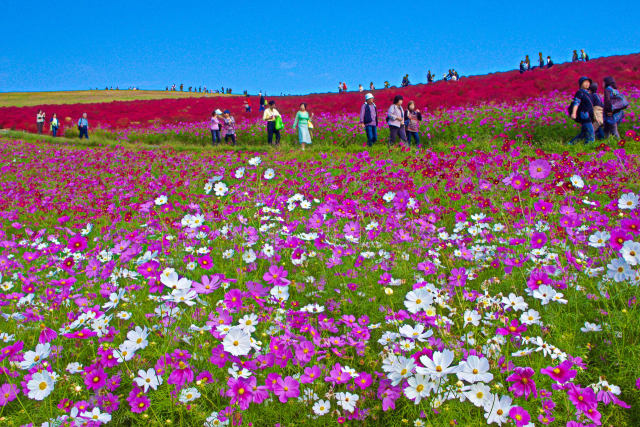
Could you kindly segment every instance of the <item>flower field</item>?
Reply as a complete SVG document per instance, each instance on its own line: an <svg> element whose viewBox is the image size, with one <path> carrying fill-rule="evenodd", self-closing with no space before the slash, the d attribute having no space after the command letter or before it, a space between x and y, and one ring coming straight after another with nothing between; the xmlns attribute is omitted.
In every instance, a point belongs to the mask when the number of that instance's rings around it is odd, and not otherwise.
<svg viewBox="0 0 640 427"><path fill-rule="evenodd" d="M107 425L368 426L587 425L634 426L640 418L640 307L637 300L640 277L640 210L638 92L631 81L624 90L632 104L622 125L623 139L567 149L558 142L578 132L564 114L566 93L527 94L474 106L442 105L425 115L424 150L388 149L381 143L366 151L352 111L319 111L312 149L300 152L289 139L280 149L263 148L264 128L252 117L238 118L241 149L201 147L209 138L202 116L140 123L104 121L86 144L63 138L0 135L0 425Z"/></svg>

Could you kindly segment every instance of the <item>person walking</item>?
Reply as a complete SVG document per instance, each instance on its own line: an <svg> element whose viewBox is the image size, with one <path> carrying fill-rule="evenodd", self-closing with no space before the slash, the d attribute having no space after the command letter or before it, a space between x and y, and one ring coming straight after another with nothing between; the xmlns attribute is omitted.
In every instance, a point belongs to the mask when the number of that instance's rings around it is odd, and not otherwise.
<svg viewBox="0 0 640 427"><path fill-rule="evenodd" d="M265 98L264 96L260 91L259 96L259 110L260 112L264 111L265 107Z"/></svg>
<svg viewBox="0 0 640 427"><path fill-rule="evenodd" d="M573 50L572 61L573 62L575 62L579 61L579 57L577 51L578 50Z"/></svg>
<svg viewBox="0 0 640 427"><path fill-rule="evenodd" d="M624 116L625 103L628 107L628 103L621 94L618 92L616 83L613 77L609 76L604 78L604 105L603 109L604 129L604 138L608 138L613 134L616 138L620 138L618 127Z"/></svg>
<svg viewBox="0 0 640 427"><path fill-rule="evenodd" d="M224 129L225 137L224 135L225 142L229 142L230 139L234 147L236 144L236 134L235 123L236 123L234 118L231 114L229 110L225 110L223 113L223 119Z"/></svg>
<svg viewBox="0 0 640 427"><path fill-rule="evenodd" d="M405 113L405 122L408 144L410 148L411 144L411 138L415 139L416 148L421 148L420 142L419 131L420 122L422 121L422 116L420 110L416 109L415 102L410 100L407 105L407 109Z"/></svg>
<svg viewBox="0 0 640 427"><path fill-rule="evenodd" d="M430 70L428 70L427 77L427 83L433 83L434 77Z"/></svg>
<svg viewBox="0 0 640 427"><path fill-rule="evenodd" d="M301 103L298 111L295 117L293 128L298 127L298 138L301 145L303 152L305 149L305 145L312 143L309 127L309 123L313 116L310 117L309 113L307 110L307 103Z"/></svg>
<svg viewBox="0 0 640 427"><path fill-rule="evenodd" d="M598 84L594 82L590 84L589 90L594 111L593 124L595 137L598 141L604 139L604 129L603 110L604 104L602 99L597 92L598 88Z"/></svg>
<svg viewBox="0 0 640 427"><path fill-rule="evenodd" d="M52 118L50 122L50 127L52 134L53 137L56 137L59 126L59 122L57 118L57 115L54 113Z"/></svg>
<svg viewBox="0 0 640 427"><path fill-rule="evenodd" d="M87 113L83 113L82 117L78 120L78 122L79 138L82 139L84 135L85 139L89 139L88 132L88 128L89 126L87 117Z"/></svg>
<svg viewBox="0 0 640 427"><path fill-rule="evenodd" d="M37 126L37 131L38 135L43 133L43 128L45 119L45 115L44 111L40 109L37 114L36 116Z"/></svg>
<svg viewBox="0 0 640 427"><path fill-rule="evenodd" d="M220 117L223 112L218 109L212 112L210 123L210 128L212 140L212 144L215 145L219 144L221 141L220 128L221 130L221 122Z"/></svg>
<svg viewBox="0 0 640 427"><path fill-rule="evenodd" d="M377 108L374 102L374 95L368 92L365 96L365 102L362 106L360 112L360 125L364 128L367 138L367 146L371 148L377 140L377 133L378 119Z"/></svg>
<svg viewBox="0 0 640 427"><path fill-rule="evenodd" d="M372 82L371 81L369 86L371 91L375 90L374 83Z"/></svg>
<svg viewBox="0 0 640 427"><path fill-rule="evenodd" d="M544 68L544 61L543 57L542 52L539 52L539 68Z"/></svg>
<svg viewBox="0 0 640 427"><path fill-rule="evenodd" d="M581 129L579 134L568 142L572 145L579 140L584 140L587 145L595 140L593 121L594 114L593 109L593 105L590 94L589 89L592 82L590 78L584 76L579 78L579 89L574 96L571 106L571 118L581 124Z"/></svg>
<svg viewBox="0 0 640 427"><path fill-rule="evenodd" d="M400 94L394 97L393 104L389 108L387 112L387 120L390 131L390 136L388 146L394 145L397 137L399 137L402 142L407 142L404 123L404 111L402 106L403 98Z"/></svg>
<svg viewBox="0 0 640 427"><path fill-rule="evenodd" d="M279 145L281 136L280 134L280 130L276 128L276 119L281 116L277 109L275 108L276 104L272 99L268 104L268 108L264 111L263 120L267 122L267 134L268 144L272 144L274 134L276 139L274 144Z"/></svg>

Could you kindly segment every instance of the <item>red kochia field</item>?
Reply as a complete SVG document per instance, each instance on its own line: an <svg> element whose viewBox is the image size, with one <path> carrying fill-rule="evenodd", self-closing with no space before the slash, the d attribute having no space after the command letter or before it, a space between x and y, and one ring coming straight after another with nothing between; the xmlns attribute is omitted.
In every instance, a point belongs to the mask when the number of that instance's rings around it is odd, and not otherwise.
<svg viewBox="0 0 640 427"><path fill-rule="evenodd" d="M466 77L456 82L438 82L428 85L423 84L402 88L393 88L374 91L378 105L382 107L389 105L394 95L401 94L406 98L420 100L420 104L432 109L495 101L500 102L536 97L556 90L573 91L579 76L586 75L599 82L607 75L613 75L621 86L640 86L640 54L595 59L587 63L570 63L555 65L552 69L535 70L522 74L517 71L511 71L479 76ZM101 124L122 128L135 123L200 121L207 117L214 108L229 109L237 116L257 116L258 99L254 96L249 98L253 113L244 113L243 103L246 97L173 99L116 102L106 103L32 106L28 107L0 107L0 128L10 128L36 131L35 116L39 108L43 108L50 116L55 112L64 124L66 118L75 121L84 111L88 114L92 127ZM313 112L354 112L362 101L362 93L351 92L343 94L316 94L269 98L277 101L279 110L286 112L294 111L301 102L308 102Z"/></svg>

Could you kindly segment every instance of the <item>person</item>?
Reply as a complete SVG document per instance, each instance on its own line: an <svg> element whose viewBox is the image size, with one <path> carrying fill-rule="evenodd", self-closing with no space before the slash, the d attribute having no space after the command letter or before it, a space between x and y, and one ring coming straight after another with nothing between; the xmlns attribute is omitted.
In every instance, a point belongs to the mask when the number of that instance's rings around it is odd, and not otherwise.
<svg viewBox="0 0 640 427"><path fill-rule="evenodd" d="M542 52L539 52L539 68L544 68L544 61L543 57Z"/></svg>
<svg viewBox="0 0 640 427"><path fill-rule="evenodd" d="M342 82L339 82L338 86L339 92L340 93L342 93Z"/></svg>
<svg viewBox="0 0 640 427"><path fill-rule="evenodd" d="M593 124L595 137L598 141L604 139L603 116L603 110L604 104L601 97L597 92L598 88L598 84L594 82L590 84L589 90L590 94L594 112L594 117Z"/></svg>
<svg viewBox="0 0 640 427"><path fill-rule="evenodd" d="M523 62L522 60L520 61L519 70L520 74L522 74L526 71L525 66L524 60Z"/></svg>
<svg viewBox="0 0 640 427"><path fill-rule="evenodd" d="M362 106L360 112L360 125L364 128L367 138L367 146L371 148L377 140L377 133L378 119L377 108L374 102L374 95L368 92L365 96L365 102Z"/></svg>
<svg viewBox="0 0 640 427"><path fill-rule="evenodd" d="M259 96L259 111L264 111L265 107L264 108L265 102L265 98L264 96L260 91Z"/></svg>
<svg viewBox="0 0 640 427"><path fill-rule="evenodd" d="M245 100L243 105L245 109L245 112L251 112L251 107L248 102L249 101Z"/></svg>
<svg viewBox="0 0 640 427"><path fill-rule="evenodd" d="M220 131L221 125L221 121L219 117L223 114L221 110L217 109L212 112L210 123L210 128L212 140L212 144L215 145L219 144L221 141Z"/></svg>
<svg viewBox="0 0 640 427"><path fill-rule="evenodd" d="M550 68L554 65L553 61L552 61L550 56L547 56L547 60L546 67L548 68Z"/></svg>
<svg viewBox="0 0 640 427"><path fill-rule="evenodd" d="M406 87L410 84L409 81L408 74L406 74L403 78L402 80L401 87Z"/></svg>
<svg viewBox="0 0 640 427"><path fill-rule="evenodd" d="M36 118L37 122L37 131L38 135L43 133L43 128L45 119L45 115L44 111L40 109L37 114Z"/></svg>
<svg viewBox="0 0 640 427"><path fill-rule="evenodd" d="M359 84L359 89L358 87L359 92L363 92L364 90L363 86L361 85L363 84Z"/></svg>
<svg viewBox="0 0 640 427"><path fill-rule="evenodd" d="M452 71L453 75L452 73L452 80L455 81L459 80L459 76L458 72L454 69Z"/></svg>
<svg viewBox="0 0 640 427"><path fill-rule="evenodd" d="M387 81L385 81L384 84L384 88L386 89L390 87L390 83Z"/></svg>
<svg viewBox="0 0 640 427"><path fill-rule="evenodd" d="M587 145L595 140L593 121L594 115L593 106L589 90L592 80L587 77L583 76L579 78L579 88L574 97L571 110L571 118L575 120L581 124L581 132L568 143L572 145L579 140L584 140Z"/></svg>
<svg viewBox="0 0 640 427"><path fill-rule="evenodd" d="M371 81L369 86L371 91L375 90L374 85L373 81L372 83Z"/></svg>
<svg viewBox="0 0 640 427"><path fill-rule="evenodd" d="M577 50L573 50L572 62L577 62L579 59L578 55Z"/></svg>
<svg viewBox="0 0 640 427"><path fill-rule="evenodd" d="M233 146L237 145L236 144L236 137L235 120L228 109L223 112L224 134L225 132L225 142L231 141Z"/></svg>
<svg viewBox="0 0 640 427"><path fill-rule="evenodd" d="M301 145L303 152L306 144L311 144L311 137L309 129L309 122L311 118L307 110L307 103L301 103L298 111L295 117L293 128L298 127L298 138Z"/></svg>
<svg viewBox="0 0 640 427"><path fill-rule="evenodd" d="M389 108L387 112L387 122L388 122L390 131L389 146L394 145L397 137L400 137L400 141L407 142L404 123L404 111L402 107L403 99L402 95L397 95L394 97L393 104Z"/></svg>
<svg viewBox="0 0 640 427"><path fill-rule="evenodd" d="M343 92L347 92L347 87L346 82L343 82L342 85L342 90Z"/></svg>
<svg viewBox="0 0 640 427"><path fill-rule="evenodd" d="M604 77L604 105L603 109L604 129L604 138L608 138L612 135L619 139L620 137L618 127L624 116L624 109L614 110L613 99L620 97L615 80L610 76Z"/></svg>
<svg viewBox="0 0 640 427"><path fill-rule="evenodd" d="M415 102L413 101L409 101L405 115L406 134L409 147L411 146L411 138L415 139L416 148L421 148L420 144L419 131L420 121L422 121L422 118L420 110L416 109Z"/></svg>
<svg viewBox="0 0 640 427"><path fill-rule="evenodd" d="M588 56L583 48L582 50L581 48L580 59L581 61L588 62Z"/></svg>
<svg viewBox="0 0 640 427"><path fill-rule="evenodd" d="M525 58L525 67L527 71L531 69L530 58L529 60L529 55L526 55Z"/></svg>
<svg viewBox="0 0 640 427"><path fill-rule="evenodd" d="M428 70L427 77L427 81L428 83L432 83L434 78L434 77L430 70Z"/></svg>
<svg viewBox="0 0 640 427"><path fill-rule="evenodd" d="M59 128L59 122L57 118L57 115L54 113L52 118L50 122L50 127L52 134L53 138L57 136L57 132Z"/></svg>
<svg viewBox="0 0 640 427"><path fill-rule="evenodd" d="M267 126L268 144L272 144L274 134L276 139L274 144L279 145L281 136L280 135L280 130L276 128L276 118L281 116L277 109L275 108L276 104L272 99L268 104L268 108L264 111L263 120L267 122Z"/></svg>
<svg viewBox="0 0 640 427"><path fill-rule="evenodd" d="M88 133L88 129L89 123L88 125L87 113L83 113L81 118L79 119L78 124L79 134L79 138L82 139L83 135L84 135L86 139L89 139Z"/></svg>

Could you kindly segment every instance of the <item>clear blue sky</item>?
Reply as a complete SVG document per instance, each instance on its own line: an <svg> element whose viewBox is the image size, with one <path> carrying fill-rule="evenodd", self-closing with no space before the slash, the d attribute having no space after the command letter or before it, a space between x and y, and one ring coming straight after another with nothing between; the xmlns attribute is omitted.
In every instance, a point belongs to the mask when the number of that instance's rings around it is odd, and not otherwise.
<svg viewBox="0 0 640 427"><path fill-rule="evenodd" d="M428 68L439 76L452 66L462 75L478 74L515 68L527 52L535 63L538 50L560 62L569 60L572 49L585 48L591 57L639 52L640 34L640 2L627 0L613 3L610 13L606 2L520 1L367 1L314 2L280 1L222 1L218 2L166 1L35 1L9 0L2 4L3 23L0 27L0 91L34 91L136 86L145 89L163 89L171 83L212 87L231 87L235 92L264 90L271 94L335 91L339 81L346 81L350 89L373 82L379 88L385 79L397 85L406 72L413 82L423 82Z"/></svg>

